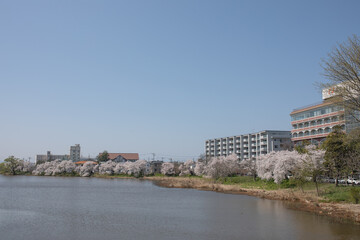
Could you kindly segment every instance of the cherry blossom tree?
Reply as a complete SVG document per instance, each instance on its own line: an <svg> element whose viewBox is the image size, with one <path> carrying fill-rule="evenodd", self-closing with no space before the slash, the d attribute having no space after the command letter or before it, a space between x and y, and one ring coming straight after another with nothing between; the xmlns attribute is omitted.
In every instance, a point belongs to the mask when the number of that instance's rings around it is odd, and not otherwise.
<svg viewBox="0 0 360 240"><path fill-rule="evenodd" d="M161 169L161 173L165 175L170 176L175 174L175 170L174 165L173 163L165 162L164 164L163 162Z"/></svg>
<svg viewBox="0 0 360 240"><path fill-rule="evenodd" d="M274 182L279 183L285 179L288 179L289 176L293 176L297 168L301 165L302 161L302 157L298 152L294 151L289 151L285 150L287 151L281 151L277 152L276 157L277 155L277 160L275 163L273 174Z"/></svg>
<svg viewBox="0 0 360 240"><path fill-rule="evenodd" d="M124 162L119 162L121 163L117 163L113 170L114 174L124 174Z"/></svg>
<svg viewBox="0 0 360 240"><path fill-rule="evenodd" d="M255 181L257 174L256 164L256 160L252 159L245 159L240 162L240 169L247 173L247 174L251 174L251 177L252 175Z"/></svg>
<svg viewBox="0 0 360 240"><path fill-rule="evenodd" d="M273 178L273 173L275 165L276 153L277 152L271 152L269 153L264 155L260 155L257 160L256 164L256 168L257 174L261 179L269 180Z"/></svg>
<svg viewBox="0 0 360 240"><path fill-rule="evenodd" d="M145 160L138 160L133 163L132 171L132 175L136 177L144 176L146 171L147 163Z"/></svg>
<svg viewBox="0 0 360 240"><path fill-rule="evenodd" d="M203 176L205 173L205 162L201 161L197 161L194 169L194 174L197 176Z"/></svg>
<svg viewBox="0 0 360 240"><path fill-rule="evenodd" d="M182 163L179 167L180 173L179 175L181 176L192 175L194 174L195 162L192 160L188 160L184 163Z"/></svg>
<svg viewBox="0 0 360 240"><path fill-rule="evenodd" d="M22 160L19 160L18 163L18 167L16 168L16 172L20 172L21 174L25 174L30 173L30 175L35 168L35 164L31 162Z"/></svg>
<svg viewBox="0 0 360 240"><path fill-rule="evenodd" d="M54 161L47 162L40 164L38 164L32 174L35 175L43 175L47 176L56 175L55 170L57 167L57 165L62 161L58 160L54 160Z"/></svg>
<svg viewBox="0 0 360 240"><path fill-rule="evenodd" d="M137 177L143 176L147 174L151 173L149 165L147 161L143 160L139 160L135 162L125 162L117 163L112 161L102 162L99 164L94 164L94 162L87 162L80 166L75 166L75 163L71 161L66 161L54 160L56 161L47 162L37 165L35 169L32 172L33 175L42 175L51 176L60 175L66 173L76 173L83 177L88 177L95 173L102 175L125 174Z"/></svg>
<svg viewBox="0 0 360 240"><path fill-rule="evenodd" d="M322 176L325 171L324 162L325 151L321 149L316 149L318 148L314 145L310 145L306 147L307 152L304 157L304 160L302 166L303 172L304 172L306 176L310 177L315 184L317 192L318 197L319 195L319 191L318 182L320 181L320 177Z"/></svg>
<svg viewBox="0 0 360 240"><path fill-rule="evenodd" d="M112 175L114 173L114 169L116 165L116 162L114 162L110 160L109 161L103 162L99 165L99 174L104 175Z"/></svg>
<svg viewBox="0 0 360 240"><path fill-rule="evenodd" d="M79 168L79 172L78 172L81 177L87 177L91 176L94 172L94 168L95 164L94 163L89 161L90 162L86 162Z"/></svg>
<svg viewBox="0 0 360 240"><path fill-rule="evenodd" d="M236 154L233 154L226 157L225 156L215 157L211 158L207 165L205 166L204 171L206 176L212 178L216 179L220 177L225 177L233 175L239 173L240 168L239 167L239 161Z"/></svg>
<svg viewBox="0 0 360 240"><path fill-rule="evenodd" d="M262 179L268 180L273 179L277 183L279 183L290 176L294 174L294 172L302 162L302 156L298 152L285 150L285 151L270 152L270 153L261 156L257 158L256 167L258 176Z"/></svg>
<svg viewBox="0 0 360 240"><path fill-rule="evenodd" d="M66 173L71 174L69 173L74 173L75 171L76 166L74 162L70 160L66 161L64 161L56 162L56 164L53 175Z"/></svg>

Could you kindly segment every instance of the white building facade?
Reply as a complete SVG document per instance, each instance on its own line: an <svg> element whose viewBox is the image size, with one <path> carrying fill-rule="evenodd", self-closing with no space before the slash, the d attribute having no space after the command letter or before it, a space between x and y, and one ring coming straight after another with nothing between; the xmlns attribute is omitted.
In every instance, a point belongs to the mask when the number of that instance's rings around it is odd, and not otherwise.
<svg viewBox="0 0 360 240"><path fill-rule="evenodd" d="M268 130L264 130L259 132L247 134L228 137L219 138L211 139L205 141L205 153L206 157L228 156L235 153L240 160L247 159L256 159L258 156L266 154L273 151L278 151L287 149L291 148L291 131Z"/></svg>
<svg viewBox="0 0 360 240"><path fill-rule="evenodd" d="M318 103L295 109L290 113L292 129L292 140L295 145L301 144L304 140L316 145L321 144L332 131L335 126L340 126L345 132L349 132L354 129L360 127L360 123L343 108L345 107L334 104L331 100L332 97L336 96L335 87L323 89L322 96L323 101ZM355 113L359 117L359 112Z"/></svg>
<svg viewBox="0 0 360 240"><path fill-rule="evenodd" d="M70 159L75 162L80 161L80 144L75 144L74 146L70 146Z"/></svg>

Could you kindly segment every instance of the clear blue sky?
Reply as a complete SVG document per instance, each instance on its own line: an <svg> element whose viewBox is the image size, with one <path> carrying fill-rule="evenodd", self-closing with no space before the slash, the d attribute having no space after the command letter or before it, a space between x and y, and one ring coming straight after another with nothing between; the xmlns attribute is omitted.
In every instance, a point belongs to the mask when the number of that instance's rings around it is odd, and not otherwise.
<svg viewBox="0 0 360 240"><path fill-rule="evenodd" d="M177 161L195 157L204 152L204 141L210 138L230 136L268 129L275 130L291 130L289 114L292 109L321 100L321 95L314 83L324 80L320 63L335 46L353 34L360 34L360 1L211 1L207 0L173 1L73 1L30 1L2 0L0 6L0 161L12 154L20 158L32 157L50 150L55 154L68 154L70 144L80 143L83 156L94 156L101 151L122 152L156 153L157 157L171 157ZM140 155L146 159L150 155Z"/></svg>

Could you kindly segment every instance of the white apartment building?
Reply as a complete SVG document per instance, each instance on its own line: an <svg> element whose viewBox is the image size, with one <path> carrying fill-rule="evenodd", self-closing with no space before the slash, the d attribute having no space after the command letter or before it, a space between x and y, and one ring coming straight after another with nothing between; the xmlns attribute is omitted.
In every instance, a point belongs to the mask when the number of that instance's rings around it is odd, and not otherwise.
<svg viewBox="0 0 360 240"><path fill-rule="evenodd" d="M80 161L80 144L75 144L75 146L70 146L70 159L75 162Z"/></svg>
<svg viewBox="0 0 360 240"><path fill-rule="evenodd" d="M255 160L258 156L266 154L272 151L276 151L289 149L291 146L291 131L265 130L259 132L247 134L228 137L219 138L211 139L205 141L205 153L206 157L227 156L235 153L240 160L251 158Z"/></svg>

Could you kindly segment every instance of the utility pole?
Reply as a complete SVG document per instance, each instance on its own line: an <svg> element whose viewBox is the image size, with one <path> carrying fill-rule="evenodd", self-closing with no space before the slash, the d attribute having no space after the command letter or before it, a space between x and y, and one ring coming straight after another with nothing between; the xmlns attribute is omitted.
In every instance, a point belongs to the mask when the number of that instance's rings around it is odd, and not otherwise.
<svg viewBox="0 0 360 240"><path fill-rule="evenodd" d="M153 157L153 161L155 161L155 153L152 153Z"/></svg>

